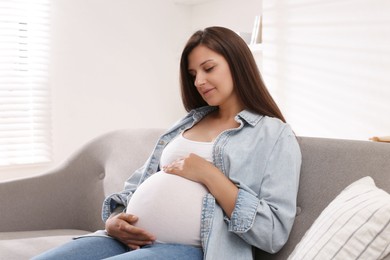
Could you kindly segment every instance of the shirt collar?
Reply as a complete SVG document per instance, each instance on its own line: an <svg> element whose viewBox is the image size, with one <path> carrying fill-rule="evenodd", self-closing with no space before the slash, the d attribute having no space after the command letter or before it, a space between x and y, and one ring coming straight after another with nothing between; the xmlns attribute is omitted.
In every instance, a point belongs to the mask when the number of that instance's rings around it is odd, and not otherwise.
<svg viewBox="0 0 390 260"><path fill-rule="evenodd" d="M250 125L253 126L257 125L257 124L263 117L264 116L255 113L248 110L242 110L236 117L236 118L240 118Z"/></svg>

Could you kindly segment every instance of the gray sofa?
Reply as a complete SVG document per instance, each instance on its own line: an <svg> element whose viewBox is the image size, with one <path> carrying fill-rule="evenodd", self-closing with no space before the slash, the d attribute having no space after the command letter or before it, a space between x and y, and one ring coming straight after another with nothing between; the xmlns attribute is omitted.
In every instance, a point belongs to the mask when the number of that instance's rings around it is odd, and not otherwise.
<svg viewBox="0 0 390 260"><path fill-rule="evenodd" d="M162 133L163 129L127 129L109 133L95 139L84 146L58 168L36 177L0 183L0 259L27 259L43 251L69 241L72 237L104 228L100 217L101 205L105 196L122 189L124 181L137 168L141 166L151 151L156 139ZM318 138L298 137L303 156L300 186L298 198L299 209L289 241L279 253L272 255L256 250L256 259L286 259L295 246L320 213L338 193L355 180L368 175L374 179L378 187L390 192L390 144L369 142Z"/></svg>

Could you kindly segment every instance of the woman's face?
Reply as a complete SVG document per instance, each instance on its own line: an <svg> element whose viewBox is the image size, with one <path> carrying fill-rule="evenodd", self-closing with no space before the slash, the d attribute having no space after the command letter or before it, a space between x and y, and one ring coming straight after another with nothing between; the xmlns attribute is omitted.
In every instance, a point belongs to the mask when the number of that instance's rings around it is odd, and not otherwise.
<svg viewBox="0 0 390 260"><path fill-rule="evenodd" d="M194 84L203 99L211 106L215 106L236 105L238 101L237 96L234 90L234 86L232 77L228 63L223 56L202 45L199 45L192 50L188 56L188 65L189 63L188 71L194 78Z"/></svg>

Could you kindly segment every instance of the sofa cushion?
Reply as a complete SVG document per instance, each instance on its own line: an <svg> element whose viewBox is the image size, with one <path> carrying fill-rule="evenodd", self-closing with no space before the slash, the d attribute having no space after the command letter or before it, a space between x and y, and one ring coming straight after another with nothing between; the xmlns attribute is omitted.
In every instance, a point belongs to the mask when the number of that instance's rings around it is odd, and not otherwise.
<svg viewBox="0 0 390 260"><path fill-rule="evenodd" d="M376 187L372 177L365 177L353 183L346 188L326 207L307 232L289 257L289 260L302 259L383 259L390 251L390 195L386 192Z"/></svg>
<svg viewBox="0 0 390 260"><path fill-rule="evenodd" d="M19 260L28 259L41 253L45 251L63 244L72 240L72 238L77 236L84 235L90 233L89 231L77 230L44 230L40 231L34 231L12 232L0 232L0 259L5 259L10 260L15 259Z"/></svg>

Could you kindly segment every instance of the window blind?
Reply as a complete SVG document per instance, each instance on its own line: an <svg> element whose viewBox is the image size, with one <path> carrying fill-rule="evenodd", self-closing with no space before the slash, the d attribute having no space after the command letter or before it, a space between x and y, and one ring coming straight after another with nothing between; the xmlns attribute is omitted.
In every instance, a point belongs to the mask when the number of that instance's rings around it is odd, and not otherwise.
<svg viewBox="0 0 390 260"><path fill-rule="evenodd" d="M51 158L50 115L50 94L48 84L49 32L49 0L0 0L0 166L5 166L49 162Z"/></svg>
<svg viewBox="0 0 390 260"><path fill-rule="evenodd" d="M265 82L279 104L288 121L298 135L367 140L374 135L389 135L390 123L387 119L390 109L390 73L390 2L385 0L303 0L285 1L263 0L263 55L262 70Z"/></svg>

